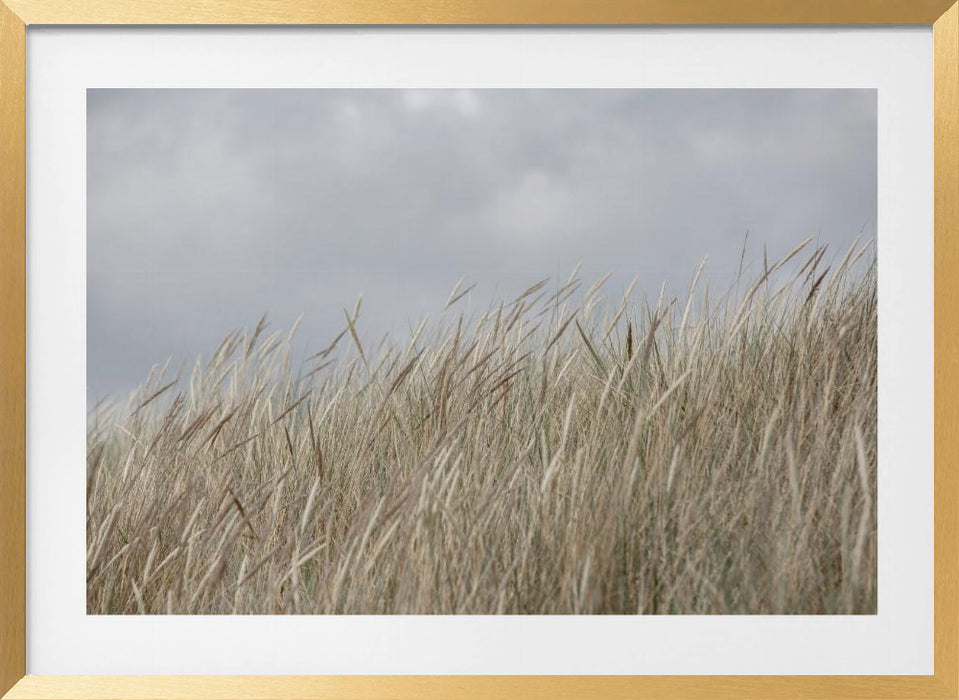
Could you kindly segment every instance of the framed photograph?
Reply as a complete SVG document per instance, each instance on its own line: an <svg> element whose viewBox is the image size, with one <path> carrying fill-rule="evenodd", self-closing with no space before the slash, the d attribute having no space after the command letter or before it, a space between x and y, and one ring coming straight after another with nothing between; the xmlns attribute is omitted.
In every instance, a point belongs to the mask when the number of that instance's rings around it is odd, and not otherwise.
<svg viewBox="0 0 959 700"><path fill-rule="evenodd" d="M953 344L959 330L959 5L949 0L778 2L477 3L458 5L222 1L209 4L0 0L0 285L0 690L8 697L959 697L957 368Z"/></svg>

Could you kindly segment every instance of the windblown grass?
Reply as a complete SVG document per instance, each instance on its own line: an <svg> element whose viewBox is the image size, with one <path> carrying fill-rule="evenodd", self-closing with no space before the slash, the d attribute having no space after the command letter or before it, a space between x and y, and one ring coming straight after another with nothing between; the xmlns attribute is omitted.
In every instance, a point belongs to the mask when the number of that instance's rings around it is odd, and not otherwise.
<svg viewBox="0 0 959 700"><path fill-rule="evenodd" d="M583 292L576 283L532 285L521 297L469 319L456 315L458 289L440 323L423 326L404 342L363 348L355 309L338 340L301 366L292 364L289 335L235 332L185 380L173 383L158 369L128 404L97 408L90 416L88 434L88 611L92 613L873 613L876 609L876 532L877 330L875 266L854 248L831 272L822 270L823 251L803 248L768 270L750 287L737 287L716 301L694 283L687 299L637 304L629 293L620 305L603 303L599 287Z"/></svg>

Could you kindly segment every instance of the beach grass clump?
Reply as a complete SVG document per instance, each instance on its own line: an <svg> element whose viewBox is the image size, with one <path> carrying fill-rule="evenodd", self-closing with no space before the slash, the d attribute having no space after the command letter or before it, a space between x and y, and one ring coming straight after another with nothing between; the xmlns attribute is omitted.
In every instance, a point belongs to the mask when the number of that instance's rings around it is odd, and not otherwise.
<svg viewBox="0 0 959 700"><path fill-rule="evenodd" d="M685 298L605 301L602 282L586 290L576 281L535 283L517 297L470 316L458 313L463 289L454 290L439 320L421 325L405 338L363 346L359 305L346 314L342 333L306 362L293 362L292 333L267 333L265 320L250 331L237 331L181 378L158 367L130 400L96 407L88 419L87 607L91 614L323 614L541 614L876 613L877 600L876 434L877 430L877 302L875 265L870 248L854 248L827 270L824 251L804 246L716 297L695 279Z"/></svg>

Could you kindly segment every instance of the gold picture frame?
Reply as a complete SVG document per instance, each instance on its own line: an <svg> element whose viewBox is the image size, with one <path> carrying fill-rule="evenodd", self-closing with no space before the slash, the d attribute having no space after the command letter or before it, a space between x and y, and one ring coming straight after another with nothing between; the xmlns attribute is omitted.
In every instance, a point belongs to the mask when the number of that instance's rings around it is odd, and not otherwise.
<svg viewBox="0 0 959 700"><path fill-rule="evenodd" d="M711 0L464 0L455 3L414 0L199 0L189 3L167 0L0 0L0 497L0 690L9 698L267 698L279 697L394 698L781 697L853 697L958 698L959 694L959 436L959 355L954 347L959 334L959 3L955 0ZM90 24L170 25L175 24L445 24L495 25L746 24L906 24L934 26L935 132L935 601L934 675L924 676L40 676L26 675L25 569L26 233L26 28L30 25L85 25Z"/></svg>

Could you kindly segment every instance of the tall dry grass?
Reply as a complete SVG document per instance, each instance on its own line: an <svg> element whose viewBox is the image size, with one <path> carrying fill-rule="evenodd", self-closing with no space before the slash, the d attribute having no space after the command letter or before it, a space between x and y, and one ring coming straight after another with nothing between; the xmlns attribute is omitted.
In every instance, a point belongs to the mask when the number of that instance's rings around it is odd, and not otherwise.
<svg viewBox="0 0 959 700"><path fill-rule="evenodd" d="M523 295L471 319L456 315L458 290L439 324L424 325L402 344L361 345L356 310L346 316L343 335L301 367L292 363L289 335L236 332L180 383L169 384L159 369L128 404L92 411L88 431L88 612L94 613L871 613L876 611L876 531L877 331L875 267L863 250L853 250L831 271L824 271L823 251L805 249L766 270L751 288L739 285L718 299L694 284L687 300L606 305L598 288L582 292L576 283L531 286Z"/></svg>

